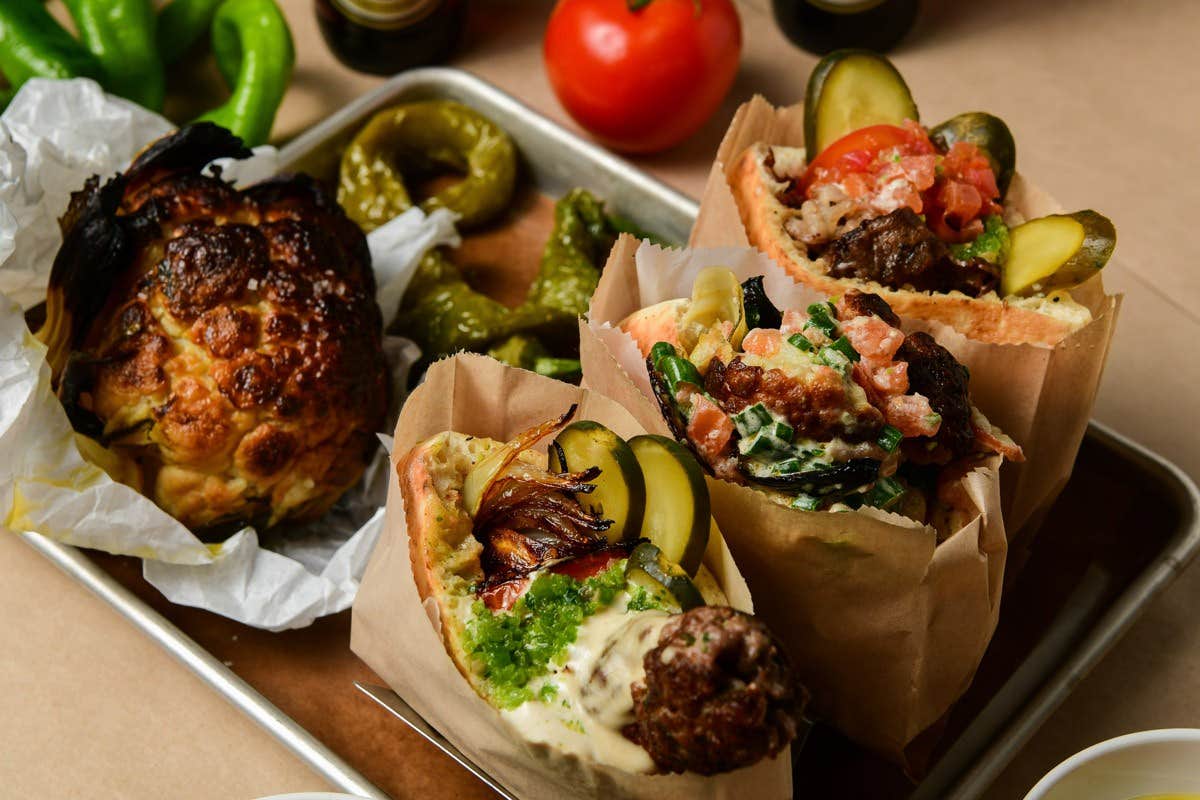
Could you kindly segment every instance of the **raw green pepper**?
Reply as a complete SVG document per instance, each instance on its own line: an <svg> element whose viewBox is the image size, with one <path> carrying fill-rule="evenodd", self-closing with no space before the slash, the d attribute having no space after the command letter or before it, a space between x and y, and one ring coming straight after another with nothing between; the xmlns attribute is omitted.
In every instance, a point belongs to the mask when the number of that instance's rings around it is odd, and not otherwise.
<svg viewBox="0 0 1200 800"><path fill-rule="evenodd" d="M102 82L107 90L155 111L162 109L165 93L165 74L155 38L156 19L151 0L65 0L65 4L76 24L82 43L101 63L104 78Z"/></svg>
<svg viewBox="0 0 1200 800"><path fill-rule="evenodd" d="M90 77L98 80L103 74L100 63L53 18L40 0L4 0L0 5L0 70L9 86L7 92L0 91L0 108L7 104L13 93L30 78L39 77L58 79L77 77Z"/></svg>
<svg viewBox="0 0 1200 800"><path fill-rule="evenodd" d="M216 11L224 0L173 0L162 8L158 15L157 38L159 53L166 64L174 63L184 56L210 29Z"/></svg>
<svg viewBox="0 0 1200 800"><path fill-rule="evenodd" d="M294 61L294 48L288 24L274 0L225 0L217 10L212 26L212 47L217 64L233 93L225 104L201 116L198 121L210 121L230 130L248 146L255 146L266 142L290 79Z"/></svg>
<svg viewBox="0 0 1200 800"><path fill-rule="evenodd" d="M516 152L506 131L465 105L450 101L426 101L401 105L378 112L354 138L342 156L337 199L350 217L366 231L375 229L414 205L405 183L405 174L451 170L466 175L462 181L420 203L425 210L445 207L459 215L458 225L463 228L475 227L491 220L509 204L516 176Z"/></svg>

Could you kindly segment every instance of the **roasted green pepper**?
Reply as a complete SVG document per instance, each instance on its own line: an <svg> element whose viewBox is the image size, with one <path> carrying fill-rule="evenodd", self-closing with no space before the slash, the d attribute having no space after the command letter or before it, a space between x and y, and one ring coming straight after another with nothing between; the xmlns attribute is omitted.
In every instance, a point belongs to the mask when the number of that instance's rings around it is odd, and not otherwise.
<svg viewBox="0 0 1200 800"><path fill-rule="evenodd" d="M33 77L60 79L79 77L102 78L101 64L53 18L40 0L4 0L0 5L0 70L9 87L7 91L0 91L0 109L5 105L17 88Z"/></svg>
<svg viewBox="0 0 1200 800"><path fill-rule="evenodd" d="M155 38L156 19L151 0L65 0L65 4L75 22L82 44L96 57L103 69L103 84L108 91L134 101L151 110L162 110L165 93L165 74Z"/></svg>
<svg viewBox="0 0 1200 800"><path fill-rule="evenodd" d="M615 239L615 233L600 202L584 190L574 190L556 203L554 228L526 300L513 310L472 289L445 249L435 249L424 257L405 295L394 331L414 339L429 360L460 350L482 350L495 343L494 355L515 365L528 366L527 356L535 361L542 353L530 350L525 340L501 341L516 334L554 334L558 340L573 331L576 318L585 311L599 278L599 265Z"/></svg>
<svg viewBox="0 0 1200 800"><path fill-rule="evenodd" d="M230 130L249 146L255 146L266 142L290 79L294 61L294 48L287 22L274 0L225 0L218 9L212 23L212 46L217 64L233 93L225 104L201 116L198 121L210 121Z"/></svg>
<svg viewBox="0 0 1200 800"><path fill-rule="evenodd" d="M616 239L617 232L604 210L603 203L586 191L575 188L557 203L555 209L555 225L542 257L540 270L532 284L525 306L545 312L548 324L567 321L573 326L576 318L586 312L590 298L596 289L600 274L599 266L603 264Z"/></svg>
<svg viewBox="0 0 1200 800"><path fill-rule="evenodd" d="M513 144L505 131L469 107L450 101L426 101L397 106L377 113L355 137L342 156L338 200L349 216L367 231L373 230L414 205L405 183L405 174L447 170L466 175L462 181L420 203L427 210L444 207L459 215L459 227L470 228L490 221L509 204L516 176L516 159Z"/></svg>
<svg viewBox="0 0 1200 800"><path fill-rule="evenodd" d="M158 50L165 64L171 64L179 60L210 30L216 11L224 0L173 0L162 8L158 15L157 34Z"/></svg>

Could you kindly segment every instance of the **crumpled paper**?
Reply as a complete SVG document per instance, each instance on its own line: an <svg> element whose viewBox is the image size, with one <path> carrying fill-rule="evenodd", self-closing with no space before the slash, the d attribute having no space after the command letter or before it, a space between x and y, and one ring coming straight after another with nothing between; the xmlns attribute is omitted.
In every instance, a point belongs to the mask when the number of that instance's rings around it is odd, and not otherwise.
<svg viewBox="0 0 1200 800"><path fill-rule="evenodd" d="M349 608L381 527L387 491L388 437L361 480L320 521L261 534L248 526L219 545L207 545L144 496L113 480L81 455L76 436L51 387L45 350L25 325L24 310L42 301L61 237L57 222L71 196L93 173L105 177L123 170L146 145L175 128L169 121L126 101L108 96L91 80L51 81L36 79L26 83L0 118L0 453L0 524L12 531L34 531L68 544L144 558L144 577L173 602L204 608L253 626L274 630L306 626L318 617ZM390 320L422 254L432 245L457 243L453 214L412 210L367 237L377 272L381 305ZM275 174L279 164L277 150L257 147L253 159L216 162L224 177L244 185ZM384 347L398 392L406 387L408 370L421 354L410 340L387 336Z"/></svg>

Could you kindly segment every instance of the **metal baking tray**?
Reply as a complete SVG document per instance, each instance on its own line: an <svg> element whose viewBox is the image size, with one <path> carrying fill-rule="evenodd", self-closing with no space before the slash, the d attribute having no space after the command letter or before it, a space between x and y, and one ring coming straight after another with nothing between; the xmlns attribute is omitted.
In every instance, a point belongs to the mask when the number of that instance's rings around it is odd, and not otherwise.
<svg viewBox="0 0 1200 800"><path fill-rule="evenodd" d="M1041 724L1200 548L1200 494L1191 480L1168 461L1095 422L1084 440L1072 479L1047 520L1027 565L1006 592L999 628L972 687L948 718L924 780L916 788L893 767L818 726L796 760L807 793L854 797L966 800L980 796ZM265 634L197 610L171 606L141 580L136 560L85 553L31 534L29 543L111 605L336 786L347 792L378 799L390 796L362 775L386 772L336 733L352 718L330 719L326 708L311 708L279 689L291 664L330 694L354 695L362 705L347 705L355 720L370 713L369 703L351 683L363 669L348 650L348 619L329 618L304 631ZM685 242L699 207L695 202L606 151L583 140L481 80L459 70L437 68L403 73L353 102L289 144L280 154L284 170L332 176L340 148L372 112L395 103L419 99L452 98L475 108L508 130L521 150L526 178L550 196L580 185L603 197L616 211L669 240ZM1147 508L1157 509L1153 526L1140 525L1138 537L1121 537L1120 497L1137 502L1144 522ZM250 669L236 657L231 668L224 663L240 633L245 647L271 652L271 668ZM337 651L334 666L297 662L318 647ZM1105 492L1105 509L1091 509L1096 492ZM401 727L393 717L385 717L388 732ZM431 772L453 762L430 763ZM338 751L321 741L338 741Z"/></svg>

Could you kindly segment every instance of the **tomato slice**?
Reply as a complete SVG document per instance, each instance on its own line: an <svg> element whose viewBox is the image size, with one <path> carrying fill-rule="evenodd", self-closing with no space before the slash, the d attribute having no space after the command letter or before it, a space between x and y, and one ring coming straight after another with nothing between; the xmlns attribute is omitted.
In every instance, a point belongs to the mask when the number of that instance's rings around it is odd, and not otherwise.
<svg viewBox="0 0 1200 800"><path fill-rule="evenodd" d="M914 143L917 138L914 132L904 127L885 124L879 124L856 130L833 142L812 161L801 179L801 188L805 191L816 181L825 182L839 180L847 174L866 171L879 153L889 149Z"/></svg>

